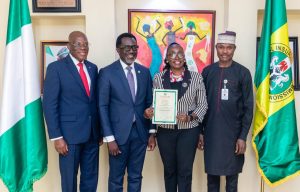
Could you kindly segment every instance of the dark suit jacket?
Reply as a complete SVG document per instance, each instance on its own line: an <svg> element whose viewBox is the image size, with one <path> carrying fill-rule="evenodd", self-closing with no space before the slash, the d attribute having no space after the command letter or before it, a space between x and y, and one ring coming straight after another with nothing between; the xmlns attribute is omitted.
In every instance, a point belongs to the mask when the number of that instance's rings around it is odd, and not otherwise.
<svg viewBox="0 0 300 192"><path fill-rule="evenodd" d="M101 126L103 130L103 135L104 137L112 135L115 137L116 141L119 145L125 144L129 136L134 115L136 119L136 124L140 138L145 142L147 142L149 134L149 130L151 127L151 122L143 117L144 110L152 105L152 80L148 69L140 64L134 63L134 67L136 72L137 82L137 89L135 102L133 102L128 82L126 76L119 60L100 70L98 84L99 98L98 100Z"/></svg>
<svg viewBox="0 0 300 192"><path fill-rule="evenodd" d="M90 93L90 98L86 93L81 79L79 73L70 56L65 57L67 58L51 63L47 68L46 77L44 83L43 107L49 135L50 139L63 136L68 144L77 144L86 142L90 139L100 140L100 131L97 112L96 86L97 80L97 65L85 60L84 62L88 71L91 80Z"/></svg>

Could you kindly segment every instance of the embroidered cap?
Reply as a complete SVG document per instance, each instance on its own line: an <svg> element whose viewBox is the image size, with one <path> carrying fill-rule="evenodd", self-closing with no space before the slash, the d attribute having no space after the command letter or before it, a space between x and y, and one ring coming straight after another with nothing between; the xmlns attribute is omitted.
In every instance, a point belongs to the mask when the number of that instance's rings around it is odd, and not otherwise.
<svg viewBox="0 0 300 192"><path fill-rule="evenodd" d="M218 43L231 44L235 44L236 37L236 33L232 31L226 31L226 32L218 34L217 44Z"/></svg>

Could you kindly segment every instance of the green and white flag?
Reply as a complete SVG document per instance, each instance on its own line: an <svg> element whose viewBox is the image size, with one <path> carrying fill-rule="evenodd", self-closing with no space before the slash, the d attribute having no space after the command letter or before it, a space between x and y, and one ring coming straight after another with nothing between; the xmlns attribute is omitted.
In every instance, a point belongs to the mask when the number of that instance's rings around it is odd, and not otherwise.
<svg viewBox="0 0 300 192"><path fill-rule="evenodd" d="M32 191L33 182L41 178L47 172L47 149L41 101L39 71L36 57L32 27L27 0L10 0L10 6L7 33L5 62L4 67L3 93L1 106L0 127L0 177L10 192L25 192Z"/></svg>
<svg viewBox="0 0 300 192"><path fill-rule="evenodd" d="M256 154L258 169L265 182L271 186L275 186L284 182L290 178L300 174L300 156L299 152L297 128L295 107L294 90L292 80L292 66L290 61L291 55L291 51L289 45L285 0L266 0L264 20L260 43L258 51L258 56L255 75L256 99L256 107L252 143Z"/></svg>

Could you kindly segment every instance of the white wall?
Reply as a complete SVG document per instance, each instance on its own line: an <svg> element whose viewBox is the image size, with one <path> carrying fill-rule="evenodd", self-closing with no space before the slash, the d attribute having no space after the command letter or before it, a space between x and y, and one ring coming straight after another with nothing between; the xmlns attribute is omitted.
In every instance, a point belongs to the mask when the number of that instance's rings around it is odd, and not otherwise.
<svg viewBox="0 0 300 192"><path fill-rule="evenodd" d="M68 33L73 30L80 30L85 31L92 46L90 50L89 59L94 62L100 67L106 66L116 59L115 48L115 39L117 35L128 30L127 15L127 9L152 9L175 10L216 10L216 26L215 30L216 34L227 28L237 32L237 49L235 55L235 59L250 69L253 76L255 69L255 60L256 38L260 33L261 28L262 16L258 16L258 10L264 9L264 0L184 0L114 0L82 0L82 13L63 13L57 14L43 13L36 13L32 14L38 58L40 53L39 40L63 40L67 39ZM159 192L164 191L163 180L163 168L157 148L154 152L147 152L146 157L143 175L144 175L142 192ZM249 142L251 138L251 132L248 137L245 166L243 172L240 176L239 185L239 191L244 192L258 192L260 188L260 177L256 168L254 153ZM55 192L60 191L60 177L58 169L58 158L52 143L48 141L49 164L47 173L41 180L36 182L34 186L34 191L41 192ZM0 46L0 96L2 91L3 64L9 0L0 0L0 35L1 39ZM202 152L197 151L196 157L194 165L193 184L193 191L202 192L206 191L206 177L203 170L203 157ZM294 11L289 12L289 29L291 36L300 36L299 16L300 8L299 0L287 0L287 8ZM108 159L106 146L102 146L100 153L100 176L98 186L98 191L107 192L108 167ZM265 192L299 192L300 176L278 187L274 188L265 187ZM296 92L296 106L300 105L300 92ZM298 106L297 113L298 127L300 127L300 110ZM6 192L7 191L0 180L0 191ZM32 1L28 0L30 6ZM222 185L224 188L224 181Z"/></svg>

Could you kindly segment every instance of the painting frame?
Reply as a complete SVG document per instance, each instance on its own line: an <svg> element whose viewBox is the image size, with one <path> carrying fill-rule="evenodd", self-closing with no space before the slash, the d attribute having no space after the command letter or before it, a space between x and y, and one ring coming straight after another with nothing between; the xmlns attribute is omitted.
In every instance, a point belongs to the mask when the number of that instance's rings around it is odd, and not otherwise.
<svg viewBox="0 0 300 192"><path fill-rule="evenodd" d="M60 5L54 3L50 1L52 0L32 0L32 8L33 12L51 13L64 12L81 12L81 0L68 0L70 1L69 3L73 5L69 6L68 4L64 4L62 0L62 2ZM47 5L44 6L41 6L42 3Z"/></svg>
<svg viewBox="0 0 300 192"><path fill-rule="evenodd" d="M298 37L296 36L290 36L289 38L289 42L292 54L292 60L291 62L293 67L292 69L293 73L292 77L293 75L294 90L296 91L300 91L300 75L299 60L299 56L298 41ZM258 55L258 48L260 40L260 37L257 37L256 52L256 59Z"/></svg>
<svg viewBox="0 0 300 192"><path fill-rule="evenodd" d="M212 10L170 10L148 9L128 9L128 31L136 37L139 48L137 59L141 64L149 68L152 78L157 72L159 66L159 71L162 71L164 64L164 60L167 46L173 41L180 44L184 49L188 68L193 71L202 72L203 68L210 64L214 63L214 48L216 15L216 11ZM156 48L150 44L150 32L155 38ZM147 24L147 19L157 23L156 24L160 28L148 27L153 24ZM154 58L160 58L156 65L156 69L153 70ZM196 37L191 40L192 35ZM146 35L148 31L148 37Z"/></svg>
<svg viewBox="0 0 300 192"><path fill-rule="evenodd" d="M41 92L43 92L43 84L45 76L47 66L51 63L59 59L57 58L59 57L62 58L66 57L69 53L69 51L62 48L67 48L68 41L60 40L43 40L41 41L40 42L40 56L41 54L40 61L40 65L41 63L40 70L40 76L41 88ZM54 58L49 58L48 53L49 55L49 50ZM63 52L61 52L59 56L58 56L58 52L60 52L56 50L63 50Z"/></svg>

